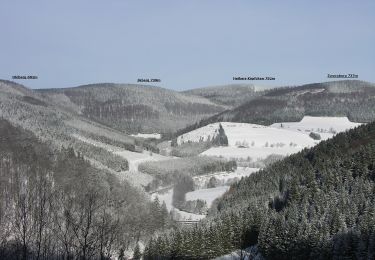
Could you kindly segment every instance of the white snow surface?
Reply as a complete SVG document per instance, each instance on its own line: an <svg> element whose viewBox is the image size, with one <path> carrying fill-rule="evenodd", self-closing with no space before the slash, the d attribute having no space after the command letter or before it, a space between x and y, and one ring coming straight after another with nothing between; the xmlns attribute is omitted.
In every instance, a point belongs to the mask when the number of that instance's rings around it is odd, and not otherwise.
<svg viewBox="0 0 375 260"><path fill-rule="evenodd" d="M308 133L313 132L320 134L323 140L327 139L331 137L336 133L343 132L350 129L361 125L361 123L357 123L349 121L348 117L318 117L306 116L299 122L283 122L272 124L270 127L280 128L293 131L302 132Z"/></svg>
<svg viewBox="0 0 375 260"><path fill-rule="evenodd" d="M118 151L114 151L114 154L116 154L127 159L129 163L129 171L138 171L138 168L139 164L148 161L158 161L170 159L175 158L173 157L169 157L158 154L145 151L141 152L143 153L138 153L126 150L122 150Z"/></svg>
<svg viewBox="0 0 375 260"><path fill-rule="evenodd" d="M304 133L291 133L291 131L277 128L253 124L241 123L221 122L222 125L228 138L228 147L236 147L238 142L242 143L245 141L249 147L264 147L267 145L276 144L282 142L289 145L291 141L302 147L314 144L314 140ZM190 141L193 142L199 142L200 139L207 140L208 136L212 137L215 136L215 132L219 127L219 123L213 123L185 134L178 137L178 143Z"/></svg>
<svg viewBox="0 0 375 260"><path fill-rule="evenodd" d="M174 211L175 213L180 215L178 219L174 220L200 220L206 217L206 215L195 214L182 211L175 208L172 204L173 188L172 188L151 194L151 198L155 199L157 196L160 202L165 202L167 207L168 211ZM260 169L254 168L248 168L238 167L237 171L231 172L219 172L211 174L198 176L193 177L196 184L202 183L209 180L213 176L219 180L228 180L234 178L239 178L247 176L259 170ZM200 189L190 192L186 194L186 200L190 200L201 199L206 201L209 208L213 201L224 194L230 187L225 185L214 188L208 189Z"/></svg>
<svg viewBox="0 0 375 260"><path fill-rule="evenodd" d="M192 200L196 200L198 199L206 201L208 209L210 207L211 207L213 201L217 198L221 196L227 191L229 190L229 186L219 186L219 187L203 189L201 189L186 193L186 201Z"/></svg>
<svg viewBox="0 0 375 260"><path fill-rule="evenodd" d="M239 180L243 177L246 177L259 170L259 168L240 167L236 167L238 168L233 172L220 172L204 175L194 176L193 179L196 187L203 187L210 179L210 178L214 177L219 181L223 183L225 183L232 180Z"/></svg>
<svg viewBox="0 0 375 260"><path fill-rule="evenodd" d="M254 161L264 159L270 155L278 155L287 156L294 153L298 152L304 148L304 147L290 147L288 146L281 148L258 147L250 148L225 147L213 147L209 149L202 153L202 155L211 156L221 157L229 159L245 159L249 157ZM313 145L309 145L305 147L312 146Z"/></svg>
<svg viewBox="0 0 375 260"><path fill-rule="evenodd" d="M131 136L143 138L150 138L159 139L161 138L161 134L157 133L147 134L139 133L135 135L134 134L132 135Z"/></svg>
<svg viewBox="0 0 375 260"><path fill-rule="evenodd" d="M264 257L259 253L257 245L246 248L247 249L242 250L237 250L229 254L218 257L213 260L264 260Z"/></svg>
<svg viewBox="0 0 375 260"><path fill-rule="evenodd" d="M304 132L295 132L288 130L258 125L254 124L221 122L222 125L228 138L228 147L213 147L202 153L202 155L222 157L230 159L236 158L245 159L249 157L254 161L263 159L273 154L286 156L299 151L306 147L311 147L318 143L310 137ZM199 130L198 132L185 134L183 140L190 139L199 141L201 132ZM212 127L208 127L216 130L219 126L219 122Z"/></svg>
<svg viewBox="0 0 375 260"><path fill-rule="evenodd" d="M174 211L174 215L178 215L180 216L176 219L176 216L175 219L176 220L200 220L206 217L206 215L195 214L186 212L180 210L175 208L172 204L173 188L172 188L162 193L153 193L151 196L152 199L158 198L160 202L165 202L168 211Z"/></svg>
<svg viewBox="0 0 375 260"><path fill-rule="evenodd" d="M354 123L349 121L347 117L316 117L306 116L299 122L284 122L276 123L270 126L265 126L254 124L226 122L213 123L182 135L177 138L178 145L184 142L197 142L204 140L212 139L216 135L219 128L219 124L221 124L228 138L228 147L213 147L202 153L203 155L216 156L220 156L226 158L240 158L244 159L250 157L253 161L266 158L268 156L273 154L286 156L298 152L304 148L316 145L319 141L313 139L308 135L313 131L321 135L322 140L330 138L336 133L341 132L360 125L360 123Z"/></svg>

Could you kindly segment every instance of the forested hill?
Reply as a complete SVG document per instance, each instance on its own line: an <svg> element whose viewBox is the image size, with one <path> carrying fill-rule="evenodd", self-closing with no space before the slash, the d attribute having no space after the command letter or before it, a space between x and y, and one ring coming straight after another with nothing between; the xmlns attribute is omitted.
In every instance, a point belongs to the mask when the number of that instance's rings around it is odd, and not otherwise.
<svg viewBox="0 0 375 260"><path fill-rule="evenodd" d="M228 85L218 86L199 88L193 89L182 92L187 93L192 95L201 96L206 98L216 103L230 106L231 107L235 107L240 105L250 100L255 97L264 94L260 90L266 88L258 87L252 84L232 84Z"/></svg>
<svg viewBox="0 0 375 260"><path fill-rule="evenodd" d="M167 225L168 211L157 202L152 203L138 190L125 182L120 182L118 178L107 171L96 169L77 152L70 148L61 148L61 150L53 150L47 145L43 143L31 132L14 126L7 121L0 118L0 259L110 259L114 253L121 255L127 250L134 248L134 243L158 230L162 229Z"/></svg>
<svg viewBox="0 0 375 260"><path fill-rule="evenodd" d="M154 132L163 133L175 131L201 119L215 114L224 110L226 107L222 105L214 103L206 98L185 93L180 93L175 91L153 86L138 85L132 84L120 84L105 83L101 84L93 84L70 88L58 89L38 90L42 95L56 105L71 111L73 110L89 119L93 120L114 128L132 133L145 132L153 133Z"/></svg>
<svg viewBox="0 0 375 260"><path fill-rule="evenodd" d="M305 115L314 116L347 116L352 122L370 122L375 120L375 84L356 80L344 80L321 83L316 83L299 86L278 88L265 91L259 96L254 97L249 101L233 109L227 110L206 119L203 119L198 123L189 126L177 132L176 136L180 135L211 123L220 122L236 122L251 123L267 125L279 122L291 122L300 121Z"/></svg>
<svg viewBox="0 0 375 260"><path fill-rule="evenodd" d="M257 244L262 255L267 259L375 259L375 123L370 123L340 134L309 149L304 150L272 165L234 184L226 194L212 207L210 219L198 227L174 232L168 236L161 236L151 241L146 248L146 259L156 259L153 257L162 256L164 260L176 257L180 259L210 259L237 249Z"/></svg>

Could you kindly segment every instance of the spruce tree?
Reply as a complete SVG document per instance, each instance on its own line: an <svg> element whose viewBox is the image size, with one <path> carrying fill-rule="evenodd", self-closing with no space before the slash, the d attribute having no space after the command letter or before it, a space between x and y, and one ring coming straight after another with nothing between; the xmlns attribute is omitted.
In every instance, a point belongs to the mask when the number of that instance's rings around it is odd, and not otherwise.
<svg viewBox="0 0 375 260"><path fill-rule="evenodd" d="M136 260L140 260L142 256L142 254L140 250L139 244L137 242L136 245L134 249L133 255L133 259Z"/></svg>

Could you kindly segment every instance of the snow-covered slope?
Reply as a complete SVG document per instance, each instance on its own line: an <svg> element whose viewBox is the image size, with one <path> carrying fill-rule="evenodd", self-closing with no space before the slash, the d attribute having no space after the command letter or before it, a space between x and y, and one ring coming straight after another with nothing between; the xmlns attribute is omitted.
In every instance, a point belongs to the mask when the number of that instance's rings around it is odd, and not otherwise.
<svg viewBox="0 0 375 260"><path fill-rule="evenodd" d="M177 143L206 141L216 136L219 128L219 124L222 125L228 138L228 147L214 147L202 153L203 155L216 156L221 156L227 158L240 158L245 159L250 157L252 161L266 158L268 156L273 154L286 156L299 151L306 147L310 147L316 145L319 141L312 139L309 135L312 131L320 134L323 140L330 138L335 134L360 125L359 123L352 123L345 117L315 117L305 116L301 122L282 122L267 126L253 124L225 122L210 124L180 136L177 139Z"/></svg>
<svg viewBox="0 0 375 260"><path fill-rule="evenodd" d="M272 154L282 155L285 156L299 151L305 147L314 146L318 142L311 138L304 132L299 133L283 129L272 127L243 123L221 122L222 125L228 138L228 147L213 147L202 153L202 155L215 156L221 156L227 158L237 158L246 159L250 157L252 161L263 159ZM199 140L206 140L215 136L220 123L214 123L198 129L183 135L178 138L178 143L187 142L199 142Z"/></svg>
<svg viewBox="0 0 375 260"><path fill-rule="evenodd" d="M178 137L177 141L179 145L184 142L198 142L201 140L205 141L208 139L212 139L212 137L216 136L220 124L222 125L228 138L228 143L230 147L235 147L240 145L256 147L265 147L282 142L287 145L291 142L301 146L312 145L314 144L313 140L307 135L303 133L298 134L294 133L290 133L290 131L273 127L263 126L261 125L242 123L222 122L208 125L185 134Z"/></svg>
<svg viewBox="0 0 375 260"><path fill-rule="evenodd" d="M149 134L137 133L139 134L134 135L136 134L131 135L131 136L143 138L150 138L159 139L161 138L161 134L157 133Z"/></svg>
<svg viewBox="0 0 375 260"><path fill-rule="evenodd" d="M221 157L229 159L235 159L248 160L252 162L265 159L270 155L274 155L287 156L297 152L305 148L301 146L297 147L293 147L287 146L281 148L259 147L244 148L230 147L213 147L209 149L202 153L202 155L211 156Z"/></svg>
<svg viewBox="0 0 375 260"><path fill-rule="evenodd" d="M229 190L229 186L219 186L219 187L203 189L201 189L186 193L186 199L187 201L192 200L198 200L198 199L206 201L208 208L211 207L213 201L217 198L221 196L227 191Z"/></svg>
<svg viewBox="0 0 375 260"><path fill-rule="evenodd" d="M173 189L174 188L172 188L160 193L154 193L151 195L151 199L155 199L157 196L160 202L165 202L168 212L172 211L172 216L174 220L196 220L198 221L206 217L206 215L203 215L185 212L180 210L176 208L172 205Z"/></svg>
<svg viewBox="0 0 375 260"><path fill-rule="evenodd" d="M175 157L168 157L158 154L144 151L141 153L134 152L123 149L123 148L107 144L76 134L71 135L77 139L95 146L100 147L116 155L120 156L124 158L128 161L129 165L129 171L123 171L117 174L119 177L127 180L134 185L138 186L141 185L147 185L151 180L152 182L152 177L149 175L138 171L138 167L140 163L148 161L159 161L173 158ZM98 162L91 160L95 165L99 163Z"/></svg>
<svg viewBox="0 0 375 260"><path fill-rule="evenodd" d="M259 170L259 168L240 167L236 167L238 168L233 172L218 172L210 174L194 176L193 179L196 187L199 188L206 188L209 181L212 177L215 177L220 186L228 185L231 183L241 179L241 178L246 177Z"/></svg>
<svg viewBox="0 0 375 260"><path fill-rule="evenodd" d="M271 127L300 132L308 132L306 133L314 132L319 133L323 139L327 139L331 137L336 133L342 132L355 127L361 125L361 123L356 123L352 122L346 117L316 117L306 116L299 122L284 122L272 124Z"/></svg>

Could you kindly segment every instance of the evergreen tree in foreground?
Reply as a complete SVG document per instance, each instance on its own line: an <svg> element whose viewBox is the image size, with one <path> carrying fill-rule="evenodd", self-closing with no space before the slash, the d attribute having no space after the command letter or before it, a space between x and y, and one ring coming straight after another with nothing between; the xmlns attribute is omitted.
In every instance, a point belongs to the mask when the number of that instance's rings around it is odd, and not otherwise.
<svg viewBox="0 0 375 260"><path fill-rule="evenodd" d="M135 260L140 260L142 256L142 254L140 250L139 244L137 243L134 249L133 258Z"/></svg>

